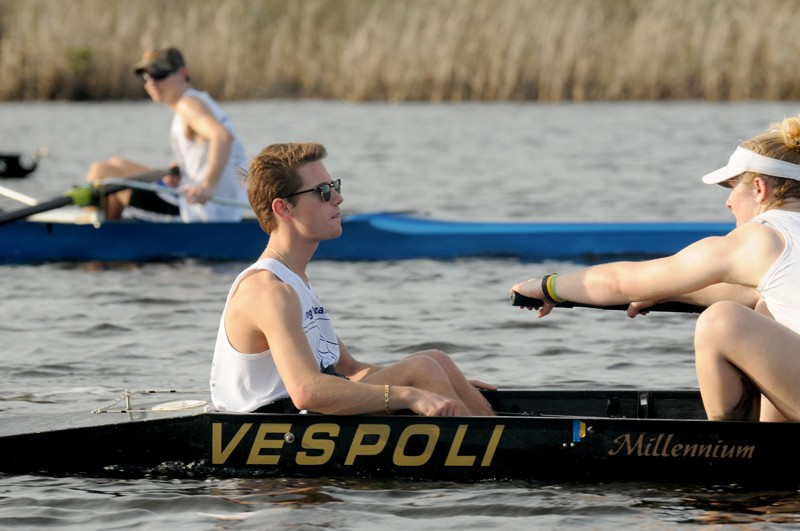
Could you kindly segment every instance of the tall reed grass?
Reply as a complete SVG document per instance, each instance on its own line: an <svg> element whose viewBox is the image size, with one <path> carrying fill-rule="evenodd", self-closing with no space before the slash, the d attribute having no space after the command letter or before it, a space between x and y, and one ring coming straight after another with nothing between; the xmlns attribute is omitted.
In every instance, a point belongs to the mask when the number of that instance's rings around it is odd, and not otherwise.
<svg viewBox="0 0 800 531"><path fill-rule="evenodd" d="M174 44L183 50L195 85L222 99L285 97L407 101L511 100L726 99L800 99L800 40L794 37L800 26L800 0L128 0L0 0L0 100L138 98L145 94L130 68L144 49L155 44Z"/></svg>

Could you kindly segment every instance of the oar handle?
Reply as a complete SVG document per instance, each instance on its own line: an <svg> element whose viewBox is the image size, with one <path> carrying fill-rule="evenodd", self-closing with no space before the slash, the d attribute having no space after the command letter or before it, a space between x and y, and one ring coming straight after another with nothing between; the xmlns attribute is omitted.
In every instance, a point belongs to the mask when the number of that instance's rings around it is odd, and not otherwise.
<svg viewBox="0 0 800 531"><path fill-rule="evenodd" d="M692 304L677 302L667 302L665 303L658 303L643 310L647 311L689 313L700 313L706 308ZM625 304L603 306L587 304L569 301L565 301L557 304L556 306L562 308L573 308L578 307L605 310L613 310L626 311L629 305ZM531 307L538 309L542 307L543 300L527 297L516 292L512 292L511 299L512 306L527 307Z"/></svg>

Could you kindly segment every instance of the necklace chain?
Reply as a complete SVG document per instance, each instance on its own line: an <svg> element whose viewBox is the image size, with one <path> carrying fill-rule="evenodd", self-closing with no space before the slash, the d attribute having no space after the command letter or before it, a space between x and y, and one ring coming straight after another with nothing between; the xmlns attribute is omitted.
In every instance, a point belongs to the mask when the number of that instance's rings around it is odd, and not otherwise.
<svg viewBox="0 0 800 531"><path fill-rule="evenodd" d="M286 267L291 271L296 274L297 274L294 270L289 264L287 260L276 250L268 245L267 244L267 249L273 252Z"/></svg>

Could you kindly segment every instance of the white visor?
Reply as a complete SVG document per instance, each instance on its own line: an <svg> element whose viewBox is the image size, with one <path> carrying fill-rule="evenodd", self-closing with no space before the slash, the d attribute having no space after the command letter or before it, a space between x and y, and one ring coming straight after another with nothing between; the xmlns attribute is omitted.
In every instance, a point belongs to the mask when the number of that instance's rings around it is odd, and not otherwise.
<svg viewBox="0 0 800 531"><path fill-rule="evenodd" d="M717 184L749 171L771 176L796 180L800 181L800 165L763 156L741 147L737 148L731 156L727 165L702 177L702 181L707 184Z"/></svg>

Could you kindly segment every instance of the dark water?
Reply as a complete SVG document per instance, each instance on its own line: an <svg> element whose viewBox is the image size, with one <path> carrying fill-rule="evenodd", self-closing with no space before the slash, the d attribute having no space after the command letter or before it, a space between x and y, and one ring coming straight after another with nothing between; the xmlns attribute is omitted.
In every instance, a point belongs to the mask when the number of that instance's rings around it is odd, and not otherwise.
<svg viewBox="0 0 800 531"><path fill-rule="evenodd" d="M343 180L347 211L408 210L440 218L495 220L517 219L602 220L728 220L722 188L699 184L698 176L724 163L737 142L800 109L796 103L686 103L400 105L264 101L226 103L251 155L271 141L319 140L329 147L328 169ZM711 525L721 529L789 529L800 525L800 496L795 492L743 491L731 485L711 488L646 484L552 485L533 482L465 484L316 479L204 480L52 478L0 475L0 528L113 529L433 528L650 529ZM442 262L425 260L367 263L316 262L308 272L335 320L338 333L360 360L387 363L421 348L438 347L450 352L467 374L502 386L565 388L696 388L692 350L693 316L655 315L630 320L617 313L566 309L541 321L506 304L509 285L528 276L577 267L570 263L525 264L510 260L477 259ZM164 264L57 264L0 267L0 419L56 411L89 411L116 398L123 389L205 389L220 310L232 279L248 264L188 262ZM0 104L0 151L28 151L45 145L50 153L30 179L0 183L43 200L81 182L91 161L119 153L157 166L168 162L167 130L170 112L146 101L102 104ZM0 208L16 208L13 202L0 198Z"/></svg>

